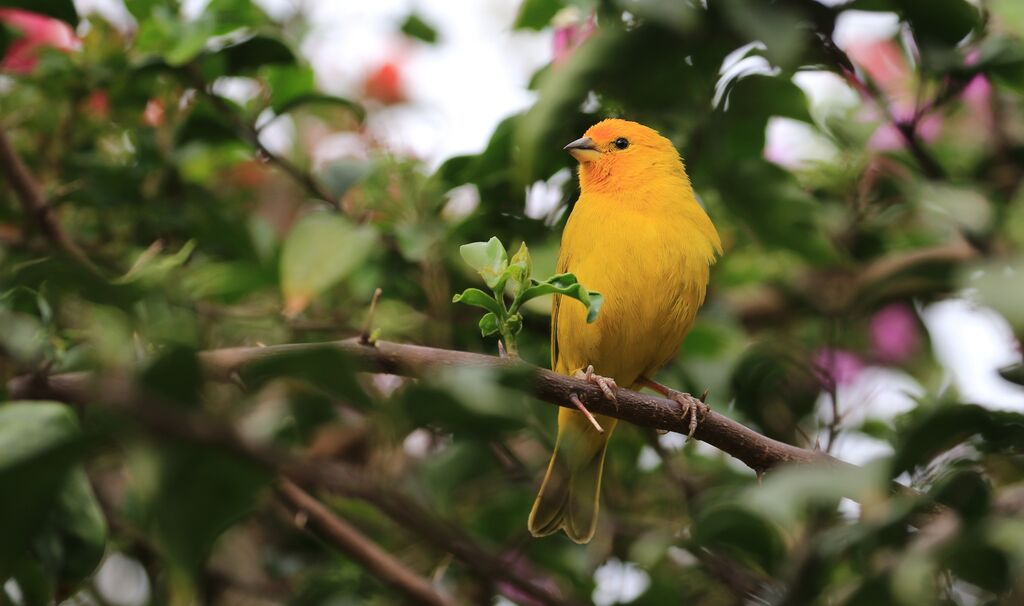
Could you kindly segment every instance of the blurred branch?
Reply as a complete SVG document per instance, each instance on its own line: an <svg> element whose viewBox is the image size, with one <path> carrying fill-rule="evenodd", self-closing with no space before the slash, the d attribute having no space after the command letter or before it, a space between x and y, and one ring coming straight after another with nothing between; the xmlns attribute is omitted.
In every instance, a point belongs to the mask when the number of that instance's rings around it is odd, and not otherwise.
<svg viewBox="0 0 1024 606"><path fill-rule="evenodd" d="M448 606L455 603L438 593L428 580L408 569L404 564L338 516L320 502L294 483L286 479L277 482L276 491L278 496L293 514L292 518L295 525L305 530L307 525L311 525L318 534L359 562L366 569L387 584L396 587L416 603Z"/></svg>
<svg viewBox="0 0 1024 606"><path fill-rule="evenodd" d="M238 130L241 137L248 142L264 157L271 163L275 165L306 190L310 196L326 202L336 210L341 210L339 201L333 196L307 171L303 170L286 158L276 155L261 142L259 132L254 126L248 123L235 112L222 97L212 92L210 86L202 77L198 69L191 69L188 74L193 83L203 96L207 98L215 109L220 113Z"/></svg>
<svg viewBox="0 0 1024 606"><path fill-rule="evenodd" d="M930 266L960 263L978 258L980 252L964 239L960 237L949 243L883 256L867 264L854 273L831 270L813 269L796 278L792 286L769 285L750 292L743 292L729 300L729 307L747 325L772 325L784 320L809 304L820 311L830 314L848 311L851 306L879 298L885 284L901 274ZM912 292L901 292L900 296L911 296L928 293L916 290Z"/></svg>
<svg viewBox="0 0 1024 606"><path fill-rule="evenodd" d="M0 170L6 177L12 190L21 203L25 212L51 242L55 246L84 269L97 276L103 277L98 267L92 263L81 249L65 232L48 201L44 197L38 184L10 142L2 128L0 128Z"/></svg>
<svg viewBox="0 0 1024 606"><path fill-rule="evenodd" d="M36 376L19 377L8 384L17 391L13 398L42 398L107 409L133 418L159 439L176 438L224 450L272 470L299 486L328 491L369 502L398 524L440 549L454 556L482 578L497 580L547 606L571 606L579 603L560 595L555 582L540 570L520 564L514 567L482 546L457 526L436 516L417 502L395 488L392 481L347 464L334 461L303 461L274 447L247 439L228 425L185 413L186 408L142 388L129 378L115 375L95 376L89 373L69 373L50 377ZM344 342L355 348L373 349L354 340ZM292 351L305 346L284 346ZM207 369L216 372L227 369Z"/></svg>

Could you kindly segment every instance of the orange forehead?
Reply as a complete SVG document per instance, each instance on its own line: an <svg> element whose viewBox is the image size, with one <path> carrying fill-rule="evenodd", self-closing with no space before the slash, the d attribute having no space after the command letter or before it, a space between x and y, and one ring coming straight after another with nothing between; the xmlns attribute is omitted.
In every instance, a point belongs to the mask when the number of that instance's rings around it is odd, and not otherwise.
<svg viewBox="0 0 1024 606"><path fill-rule="evenodd" d="M629 139L654 138L659 137L658 133L652 129L635 122L619 119L606 119L594 125L587 130L585 135L598 142L604 142L611 141L619 137L625 137Z"/></svg>

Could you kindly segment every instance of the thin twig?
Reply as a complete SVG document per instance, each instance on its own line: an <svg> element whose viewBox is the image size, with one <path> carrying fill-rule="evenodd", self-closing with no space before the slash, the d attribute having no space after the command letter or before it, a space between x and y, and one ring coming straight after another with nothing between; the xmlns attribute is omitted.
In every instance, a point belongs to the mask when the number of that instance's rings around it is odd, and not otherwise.
<svg viewBox="0 0 1024 606"><path fill-rule="evenodd" d="M377 286L373 294L368 312L359 339L361 344L366 345L372 345L374 341L372 333L372 326L378 304L382 295L382 289Z"/></svg>
<svg viewBox="0 0 1024 606"><path fill-rule="evenodd" d="M307 521L303 526L304 531L313 527L317 533L359 562L366 569L385 583L398 589L416 603L444 606L454 605L452 600L441 595L427 579L410 570L406 566L293 482L283 479L276 484L276 491L279 497L293 514L304 513Z"/></svg>
<svg viewBox="0 0 1024 606"><path fill-rule="evenodd" d="M7 137L5 131L0 127L0 170L6 177L10 186L21 203L26 215L32 220L51 243L85 270L98 277L104 277L98 267L90 260L76 243L67 235L55 214L52 207L44 196L38 184Z"/></svg>
<svg viewBox="0 0 1024 606"><path fill-rule="evenodd" d="M224 98L212 92L210 86L203 78L198 69L188 69L188 75L194 85L201 94L210 101L211 105L229 121L238 131L241 137L253 146L259 153L271 163L275 165L306 190L309 195L325 202L332 206L336 210L341 210L340 204L312 174L300 168L289 160L272 152L261 141L259 131L252 125L247 122L233 110Z"/></svg>

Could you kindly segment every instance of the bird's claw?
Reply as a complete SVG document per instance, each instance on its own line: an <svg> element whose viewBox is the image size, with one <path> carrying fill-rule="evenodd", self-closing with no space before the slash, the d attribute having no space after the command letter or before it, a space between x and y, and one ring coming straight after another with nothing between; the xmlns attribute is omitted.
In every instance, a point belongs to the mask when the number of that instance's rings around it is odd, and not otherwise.
<svg viewBox="0 0 1024 606"><path fill-rule="evenodd" d="M610 378L595 374L593 365L588 365L587 369L578 371L574 374L578 378L596 384L601 390L605 397L612 402L617 408L618 404L616 392L619 389L615 380Z"/></svg>
<svg viewBox="0 0 1024 606"><path fill-rule="evenodd" d="M708 392L706 390L699 399L685 393L673 391L669 397L679 405L681 418L684 422L688 422L688 431L687 435L688 439L692 439L699 423L709 413L710 409L704 401Z"/></svg>

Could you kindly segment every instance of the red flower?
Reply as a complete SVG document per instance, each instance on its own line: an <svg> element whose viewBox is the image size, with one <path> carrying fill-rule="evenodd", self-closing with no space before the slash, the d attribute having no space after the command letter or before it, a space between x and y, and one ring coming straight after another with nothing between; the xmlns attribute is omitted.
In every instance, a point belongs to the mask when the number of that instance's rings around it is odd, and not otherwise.
<svg viewBox="0 0 1024 606"><path fill-rule="evenodd" d="M384 62L366 76L363 86L365 96L386 105L390 105L402 103L408 100L404 86L404 81L399 64L392 60Z"/></svg>
<svg viewBox="0 0 1024 606"><path fill-rule="evenodd" d="M16 9L0 8L0 20L21 35L11 43L0 65L0 70L21 74L29 74L35 69L40 49L48 47L67 52L79 49L80 42L71 28L65 22L32 12Z"/></svg>
<svg viewBox="0 0 1024 606"><path fill-rule="evenodd" d="M109 118L110 114L110 107L109 96L105 90L97 90L92 92L86 100L85 105L86 113L94 118L105 119Z"/></svg>

